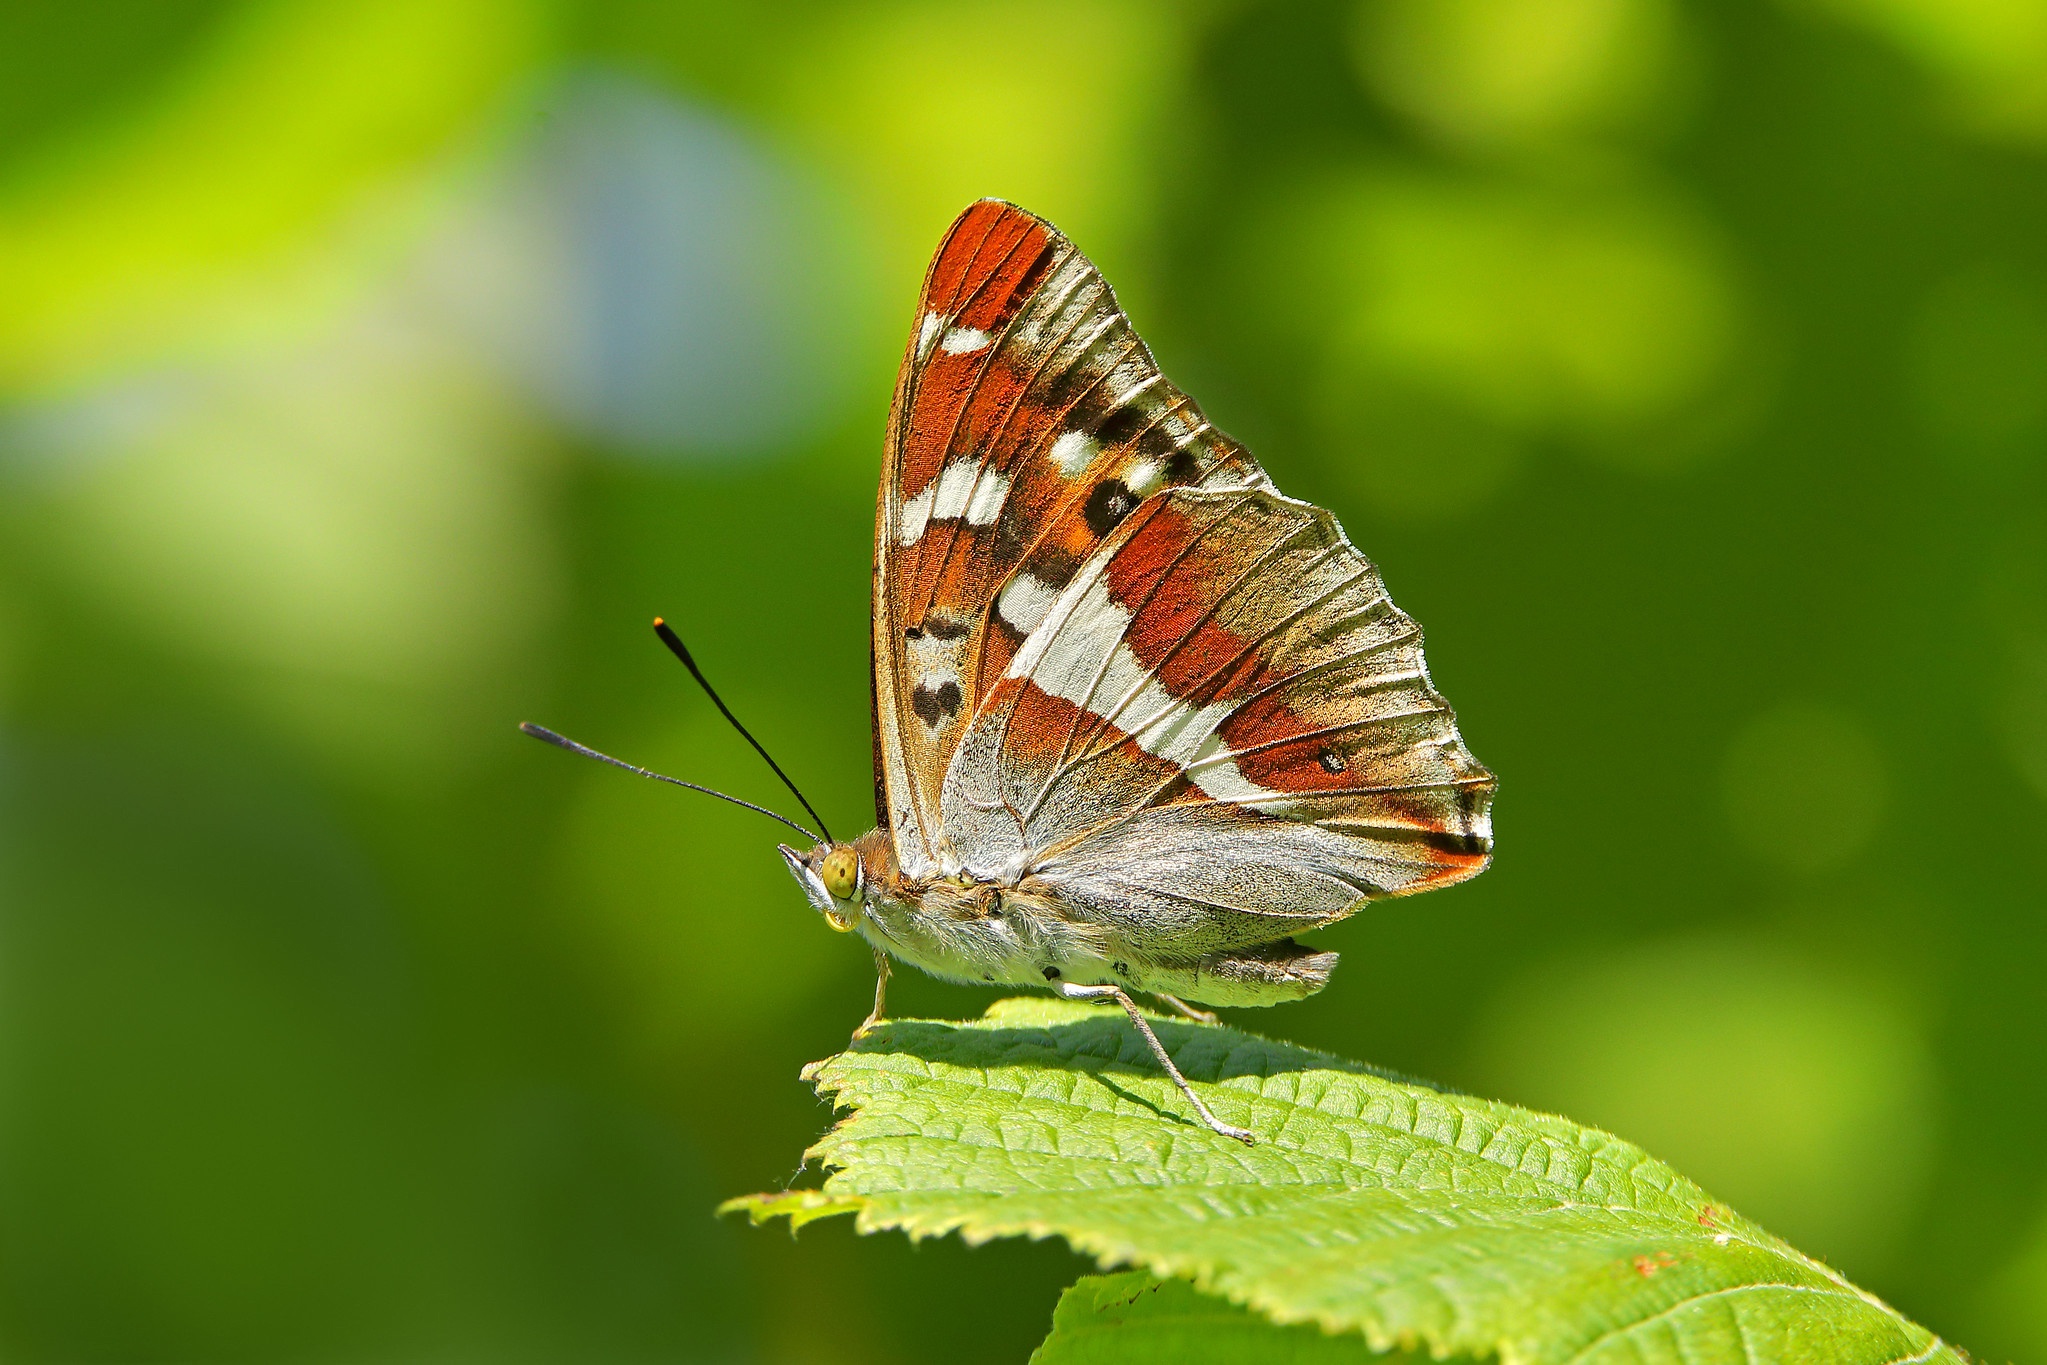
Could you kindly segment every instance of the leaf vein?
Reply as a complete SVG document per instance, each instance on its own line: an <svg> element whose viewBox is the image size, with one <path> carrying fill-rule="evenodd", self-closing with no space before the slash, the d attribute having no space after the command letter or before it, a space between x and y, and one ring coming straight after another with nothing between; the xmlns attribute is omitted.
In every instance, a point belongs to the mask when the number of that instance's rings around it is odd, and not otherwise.
<svg viewBox="0 0 2047 1365"><path fill-rule="evenodd" d="M1833 1289L1769 1282L1731 1285L1685 1297L1646 1317L1608 1330L1569 1356L1563 1365L1574 1365L1611 1340L1632 1334L1680 1311L1713 1300L1727 1298L1744 1293L1777 1292L1812 1294L1838 1299L1851 1297ZM1754 1360L1747 1333L1741 1330L1744 1351L1749 1360Z"/></svg>

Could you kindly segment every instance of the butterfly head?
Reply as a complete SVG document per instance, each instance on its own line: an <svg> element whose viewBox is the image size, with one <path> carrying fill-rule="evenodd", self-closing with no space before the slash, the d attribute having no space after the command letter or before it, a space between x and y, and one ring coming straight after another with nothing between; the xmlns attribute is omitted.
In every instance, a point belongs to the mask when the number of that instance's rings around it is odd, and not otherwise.
<svg viewBox="0 0 2047 1365"><path fill-rule="evenodd" d="M786 845L778 846L792 875L798 882L812 906L821 912L830 926L841 932L850 932L857 926L862 912L863 893L866 888L866 874L859 853L850 844L820 844L804 854Z"/></svg>

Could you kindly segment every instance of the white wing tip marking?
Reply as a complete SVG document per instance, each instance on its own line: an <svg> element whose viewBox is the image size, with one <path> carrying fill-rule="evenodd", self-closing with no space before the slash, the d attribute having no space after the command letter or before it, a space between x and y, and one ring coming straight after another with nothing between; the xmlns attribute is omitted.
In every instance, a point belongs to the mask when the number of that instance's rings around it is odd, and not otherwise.
<svg viewBox="0 0 2047 1365"><path fill-rule="evenodd" d="M1162 373L1155 370L1138 371L1139 377L1128 384L1120 395L1114 399L1113 406L1120 407L1131 405L1134 399L1145 395L1157 385L1163 382L1164 377ZM1140 409L1148 412L1158 406L1155 399Z"/></svg>
<svg viewBox="0 0 2047 1365"><path fill-rule="evenodd" d="M977 458L961 457L947 464L932 485L936 489L930 517L934 520L964 517L971 525L986 525L993 521L1009 490L1009 479L998 471L984 467Z"/></svg>
<svg viewBox="0 0 2047 1365"><path fill-rule="evenodd" d="M935 481L904 502L900 507L896 535L897 542L904 546L912 545L921 538L929 522L936 485Z"/></svg>
<svg viewBox="0 0 2047 1365"><path fill-rule="evenodd" d="M928 357L934 343L945 326L946 319L938 311L928 311L920 324L916 349L919 360Z"/></svg>
<svg viewBox="0 0 2047 1365"><path fill-rule="evenodd" d="M961 457L944 466L937 477L901 505L896 535L897 543L906 546L916 543L934 521L961 519L976 527L992 524L1001 511L1011 486L1009 477L985 466L971 457Z"/></svg>
<svg viewBox="0 0 2047 1365"><path fill-rule="evenodd" d="M997 611L1019 634L1028 636L1045 618L1059 594L1058 588L1025 571L1018 571L1003 587L997 598Z"/></svg>
<svg viewBox="0 0 2047 1365"><path fill-rule="evenodd" d="M947 355L958 355L974 353L988 347L992 340L991 334L983 330L969 327L959 327L948 331L939 346Z"/></svg>
<svg viewBox="0 0 2047 1365"><path fill-rule="evenodd" d="M1055 440L1048 453L1051 461L1064 477L1073 478L1092 464L1100 449L1099 444L1091 434L1080 430L1070 430L1063 433Z"/></svg>
<svg viewBox="0 0 2047 1365"><path fill-rule="evenodd" d="M982 474L965 509L964 518L969 525L982 526L993 524L1000 512L1010 487L1010 480L1000 473L989 471Z"/></svg>

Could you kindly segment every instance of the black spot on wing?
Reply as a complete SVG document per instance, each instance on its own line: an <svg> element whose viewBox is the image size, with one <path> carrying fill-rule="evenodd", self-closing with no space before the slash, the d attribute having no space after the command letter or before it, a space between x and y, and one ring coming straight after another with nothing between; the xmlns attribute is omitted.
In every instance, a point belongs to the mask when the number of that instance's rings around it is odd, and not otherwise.
<svg viewBox="0 0 2047 1365"><path fill-rule="evenodd" d="M1129 487L1119 479L1108 479L1097 485L1090 494L1083 510L1083 516L1089 528L1097 538L1108 534L1138 506L1140 501Z"/></svg>
<svg viewBox="0 0 2047 1365"><path fill-rule="evenodd" d="M1013 509L1006 507L997 524L994 546L994 557L1002 563L1012 562L1024 552L1026 546L1024 518Z"/></svg>
<svg viewBox="0 0 2047 1365"><path fill-rule="evenodd" d="M1146 458L1160 463L1162 467L1169 465L1170 461L1181 452L1166 425L1155 423L1146 427L1137 440L1137 450Z"/></svg>
<svg viewBox="0 0 2047 1365"><path fill-rule="evenodd" d="M1130 441L1147 428L1150 419L1135 407L1125 406L1110 412L1101 422L1095 432L1096 439L1105 447L1121 445Z"/></svg>
<svg viewBox="0 0 2047 1365"><path fill-rule="evenodd" d="M934 729L959 711L962 699L961 689L956 681L949 679L934 688L929 683L920 683L913 691L911 701L912 709L925 724Z"/></svg>
<svg viewBox="0 0 2047 1365"><path fill-rule="evenodd" d="M1429 847L1448 854L1469 856L1482 854L1490 851L1490 841L1475 832L1442 830L1424 832L1419 841Z"/></svg>

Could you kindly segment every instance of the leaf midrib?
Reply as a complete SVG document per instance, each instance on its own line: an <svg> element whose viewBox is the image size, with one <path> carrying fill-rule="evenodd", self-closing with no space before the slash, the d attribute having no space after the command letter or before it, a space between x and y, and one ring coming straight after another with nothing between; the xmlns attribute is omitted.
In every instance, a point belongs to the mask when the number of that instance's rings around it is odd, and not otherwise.
<svg viewBox="0 0 2047 1365"><path fill-rule="evenodd" d="M1338 1066L1290 1068L1284 1073L1304 1078L1344 1079L1369 1088L1363 1110L1378 1102L1392 1109L1404 1109L1413 1121L1401 1127L1358 1114L1335 1113L1314 1103L1304 1103L1229 1084L1240 1079L1272 1081L1274 1072L1244 1073L1201 1083L1236 1092L1239 1097L1319 1120L1346 1137L1340 1124L1353 1124L1476 1156L1504 1169L1520 1170L1483 1155L1500 1133L1512 1130L1554 1153L1574 1153L1586 1158L1590 1174L1600 1171L1600 1153L1619 1148L1636 1156L1629 1171L1614 1174L1641 1184L1631 1173L1643 1165L1661 1165L1638 1148L1609 1136L1597 1147L1585 1146L1583 1130L1558 1119L1568 1132L1551 1135L1527 1120L1545 1117L1531 1112L1519 1114L1496 1102L1451 1091L1432 1090L1427 1098L1405 1093L1415 1083L1395 1081L1366 1070L1351 1070ZM914 1072L899 1066L859 1064L872 1054L854 1053L836 1059L843 1069L891 1079L915 1076L917 1084L895 1093L905 1096L934 1087L957 1088L968 1096L1003 1094L1026 1102L1067 1105L1093 1117L1121 1117L1125 1115L1055 1096L1029 1093L1025 1087L997 1079L984 1064L919 1057ZM1430 1098L1440 1103L1457 1131L1448 1139L1431 1131L1424 1108ZM1094 1076L1108 1059L1079 1050L1057 1054L1083 1074ZM1473 1122L1493 1122L1484 1145L1467 1147L1458 1140ZM833 1095L846 1087L820 1076L820 1088ZM1133 1074L1144 1075L1148 1059L1135 1059L1127 1065ZM870 1095L864 1107L874 1108L883 1095ZM942 1067L958 1075L942 1075L933 1069Z"/></svg>
<svg viewBox="0 0 2047 1365"><path fill-rule="evenodd" d="M1646 1234L1661 1230L1691 1235L1686 1227L1665 1228L1661 1216L1625 1206L1565 1202L1497 1209L1473 1202L1453 1205L1472 1222L1504 1230L1526 1230L1526 1224L1556 1216L1594 1212L1641 1220L1652 1225L1641 1230ZM1715 1241L1716 1247L1739 1246L1817 1276L1841 1295L1873 1303L1881 1302L1845 1283L1830 1268L1783 1245L1728 1232L1726 1242ZM867 1201L886 1200L908 1208L920 1204L956 1204L968 1199L994 1204L1020 1197L1015 1193L951 1190L910 1190L861 1193L858 1197ZM1048 1186L1032 1189L1031 1194L1095 1197L1172 1187L1131 1185L1110 1191L1082 1186ZM1344 1192L1367 1191L1385 1195L1422 1214L1431 1208L1415 1196L1433 1196L1441 1192L1404 1190L1383 1186L1348 1187ZM1038 1211L1008 1221L1044 1225L1053 1222ZM1458 1228L1444 1227L1438 1230L1446 1235L1456 1235ZM1805 1286L1819 1292L1822 1285Z"/></svg>
<svg viewBox="0 0 2047 1365"><path fill-rule="evenodd" d="M1627 1205L1586 1199L1584 1185L1570 1185L1487 1155L1494 1142L1476 1150L1416 1130L1352 1119L1340 1121L1385 1137L1390 1143L1410 1142L1427 1155L1449 1158L1454 1167L1495 1172L1504 1180L1518 1178L1541 1190L1553 1191L1549 1201L1584 1208L1611 1209L1676 1218L1689 1212L1692 1201L1674 1197L1668 1184L1658 1184L1637 1174L1640 1161L1625 1171L1605 1169L1614 1181L1648 1197ZM1268 1137L1261 1144L1271 1156L1283 1155L1280 1169L1260 1171L1232 1161L1219 1162L1204 1173L1203 1183L1289 1189L1397 1189L1387 1182L1400 1177L1355 1159L1315 1152ZM812 1149L822 1155L851 1143L883 1141L925 1142L1058 1163L1063 1169L1092 1168L1107 1174L1132 1175L1126 1164L1113 1157L1014 1148L971 1136L971 1125L960 1133L938 1136L921 1130L891 1134L834 1133ZM1149 1180L1140 1172L1137 1177L1096 1186L1068 1184L1037 1186L1046 1190L1099 1193L1120 1188L1167 1188L1176 1183L1169 1178ZM1025 1103L1062 1108L1079 1117L1115 1119L1121 1116L1068 1099L1018 1094ZM1317 1162L1334 1172L1356 1172L1370 1179L1318 1179L1303 1177L1296 1163ZM869 1096L860 1108L859 1123L897 1116L883 1097ZM1299 1114L1314 1116L1345 1140L1354 1136L1321 1110L1268 1099ZM921 1089L958 1086L963 1099L973 1095L971 1088L945 1078L932 1077ZM1540 1202L1540 1196L1516 1194L1502 1188L1481 1197ZM1586 1184L1602 1173L1595 1154L1591 1154ZM1169 1154L1158 1161L1157 1170L1163 1175L1171 1159ZM1218 1170L1230 1173L1231 1178L1216 1179ZM1547 1141L1531 1133L1532 1142Z"/></svg>

